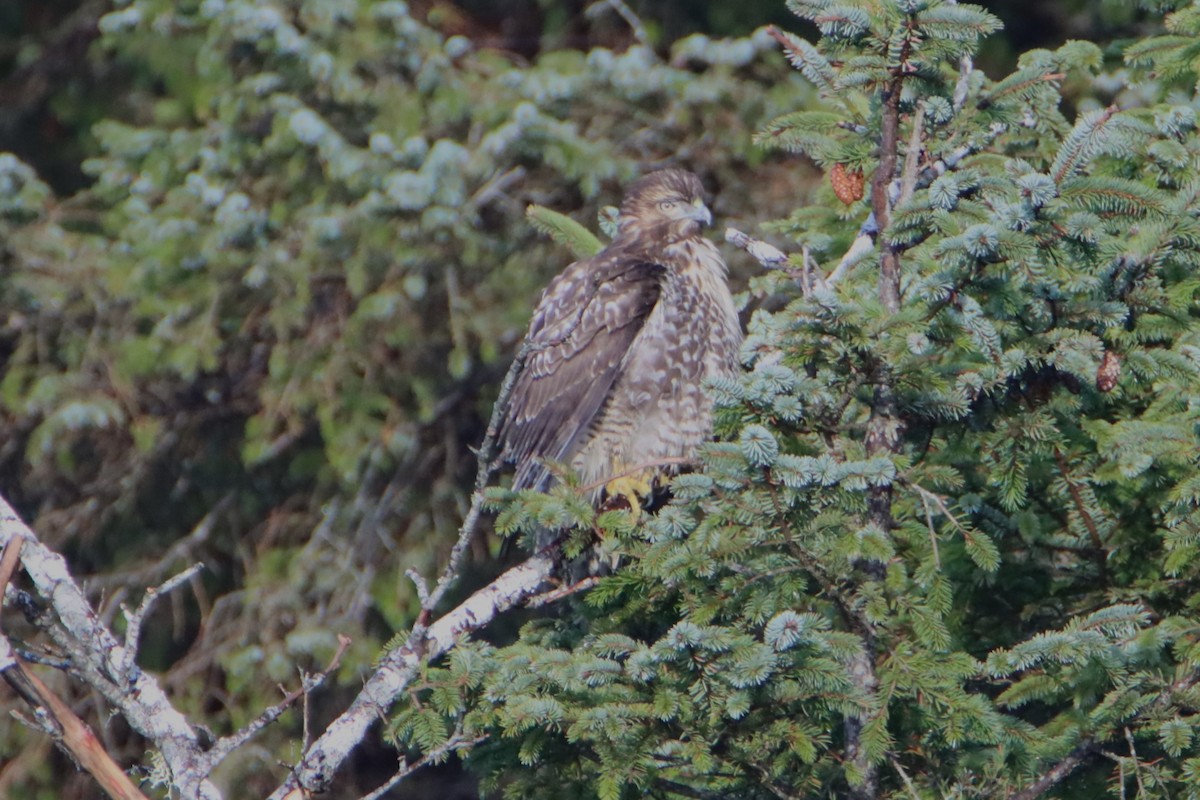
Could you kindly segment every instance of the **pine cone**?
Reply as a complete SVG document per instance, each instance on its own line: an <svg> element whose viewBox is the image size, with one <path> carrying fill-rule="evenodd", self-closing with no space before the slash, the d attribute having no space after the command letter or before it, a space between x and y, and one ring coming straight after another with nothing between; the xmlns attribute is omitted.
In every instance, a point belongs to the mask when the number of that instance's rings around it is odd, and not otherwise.
<svg viewBox="0 0 1200 800"><path fill-rule="evenodd" d="M1096 386L1101 393L1108 393L1114 389L1120 376L1121 364L1119 356L1110 350L1105 352L1096 374Z"/></svg>
<svg viewBox="0 0 1200 800"><path fill-rule="evenodd" d="M835 194L841 202L848 205L861 199L864 195L865 178L861 171L848 171L844 165L839 163L834 165L829 173L830 181Z"/></svg>

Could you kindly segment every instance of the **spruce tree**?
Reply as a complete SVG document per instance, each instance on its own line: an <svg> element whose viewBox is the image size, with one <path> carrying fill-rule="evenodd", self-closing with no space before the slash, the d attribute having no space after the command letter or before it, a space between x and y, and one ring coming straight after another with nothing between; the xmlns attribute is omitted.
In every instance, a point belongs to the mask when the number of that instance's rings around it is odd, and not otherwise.
<svg viewBox="0 0 1200 800"><path fill-rule="evenodd" d="M742 379L716 385L720 434L691 473L673 479L669 504L636 524L621 512L595 513L569 484L544 495L493 490L499 532L514 536L546 524L568 529L570 554L600 539L621 562L573 611L529 622L512 645L463 644L444 662L427 667L422 690L394 717L390 734L403 747L427 751L454 735L479 743L468 757L489 790L512 798L757 797L1198 797L1195 708L1200 707L1196 566L1200 535L1196 388L1200 385L1196 308L1200 199L1195 98L1200 5L1165 3L1167 34L1128 47L1120 103L1105 105L1086 87L1066 110L1063 86L1088 87L1106 65L1101 48L1083 41L1023 54L1014 73L992 81L971 64L977 46L999 23L980 7L935 0L790 0L789 8L821 31L818 44L775 30L789 61L819 90L821 104L776 118L759 135L760 144L802 154L829 172L833 186L771 229L795 242L797 254L754 280Z"/></svg>

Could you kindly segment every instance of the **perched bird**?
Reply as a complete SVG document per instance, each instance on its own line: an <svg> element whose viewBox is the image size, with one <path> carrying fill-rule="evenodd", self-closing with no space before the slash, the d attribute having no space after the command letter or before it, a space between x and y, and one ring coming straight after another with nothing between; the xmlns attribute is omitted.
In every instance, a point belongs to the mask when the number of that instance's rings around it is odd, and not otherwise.
<svg viewBox="0 0 1200 800"><path fill-rule="evenodd" d="M560 462L577 471L582 485L594 487L593 499L623 495L636 513L639 509L638 496L649 496L656 477L674 471L712 432L712 403L706 380L736 373L742 332L726 278L727 268L717 248L700 233L712 220L699 179L688 171L669 169L650 173L630 186L620 207L616 238L597 255L572 263L549 284L538 302L526 338L531 350L513 388L499 434L504 458L515 464L514 489L548 489L555 479L546 461Z"/></svg>

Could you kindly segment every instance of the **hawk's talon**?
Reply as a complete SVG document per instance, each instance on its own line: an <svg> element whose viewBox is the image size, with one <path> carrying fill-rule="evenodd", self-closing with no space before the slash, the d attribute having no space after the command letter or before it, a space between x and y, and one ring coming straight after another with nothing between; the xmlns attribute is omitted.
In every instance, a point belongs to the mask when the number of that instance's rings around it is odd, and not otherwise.
<svg viewBox="0 0 1200 800"><path fill-rule="evenodd" d="M616 478L606 484L605 491L607 496L606 505L611 502L616 505L622 500L628 505L631 517L635 523L639 521L642 511L642 498L649 498L653 491L653 487L650 481L650 473L644 472Z"/></svg>

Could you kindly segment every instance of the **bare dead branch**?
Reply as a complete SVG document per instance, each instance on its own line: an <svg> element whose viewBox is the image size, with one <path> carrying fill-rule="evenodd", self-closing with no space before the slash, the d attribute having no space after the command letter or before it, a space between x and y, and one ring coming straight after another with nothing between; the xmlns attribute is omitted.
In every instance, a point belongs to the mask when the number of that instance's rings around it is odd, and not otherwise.
<svg viewBox="0 0 1200 800"><path fill-rule="evenodd" d="M783 269L788 265L789 260L787 255L770 243L754 238L736 228L730 227L725 230L725 240L731 244L745 251L766 269Z"/></svg>
<svg viewBox="0 0 1200 800"><path fill-rule="evenodd" d="M404 574L412 581L414 585L423 608L427 606L429 598L429 589L427 583L417 570L413 568L407 568Z"/></svg>
<svg viewBox="0 0 1200 800"><path fill-rule="evenodd" d="M488 625L501 613L522 604L540 592L555 570L558 558L558 547L552 545L510 570L428 626L415 626L405 643L388 653L345 712L332 722L308 750L294 771L270 796L271 800L303 796L303 792L321 792L328 786L337 770L361 741L372 724L383 716L416 676L423 661L441 656L469 634Z"/></svg>
<svg viewBox="0 0 1200 800"><path fill-rule="evenodd" d="M828 287L827 281L821 274L807 247L802 247L800 268L794 267L788 255L769 243L751 236L733 227L728 227L725 232L725 240L731 244L744 250L767 270L780 270L790 275L800 285L803 296L810 297L816 288L824 289Z"/></svg>
<svg viewBox="0 0 1200 800"><path fill-rule="evenodd" d="M860 227L859 231L851 245L826 280L829 285L833 285L840 281L851 268L862 261L874 248L874 238L877 232L874 215L870 214Z"/></svg>
<svg viewBox="0 0 1200 800"><path fill-rule="evenodd" d="M1127 725L1124 729L1125 737L1130 749L1130 755L1135 776L1136 783L1138 787L1138 797L1147 797L1146 787L1142 777L1138 755L1133 734L1130 728Z"/></svg>
<svg viewBox="0 0 1200 800"><path fill-rule="evenodd" d="M6 500L0 497L0 541L5 544L19 536L25 540L21 550L21 562L35 589L49 604L57 620L47 628L50 636L69 657L71 673L100 693L109 704L128 721L131 727L159 749L179 796L186 799L220 800L221 794L208 779L207 764L200 748L197 735L187 720L171 703L155 678L134 666L132 670L125 669L133 662L125 647L102 622L69 572L63 557L42 545L33 531L21 521Z"/></svg>
<svg viewBox="0 0 1200 800"><path fill-rule="evenodd" d="M923 492L921 496L931 543L935 566L940 570L942 565L941 564L936 527L934 523L931 505Z"/></svg>

